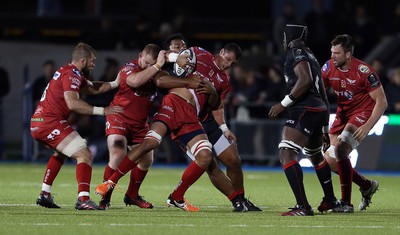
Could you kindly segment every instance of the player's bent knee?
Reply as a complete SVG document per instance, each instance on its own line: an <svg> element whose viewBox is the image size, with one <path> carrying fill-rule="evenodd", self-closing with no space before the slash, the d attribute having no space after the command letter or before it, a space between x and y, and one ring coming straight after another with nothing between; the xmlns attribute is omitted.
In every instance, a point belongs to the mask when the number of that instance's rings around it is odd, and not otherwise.
<svg viewBox="0 0 400 235"><path fill-rule="evenodd" d="M193 156L197 157L201 150L205 150L210 152L208 153L204 153L202 154L209 155L212 157L211 155L212 151L212 144L207 140L200 140L194 144L193 145L190 150Z"/></svg>
<svg viewBox="0 0 400 235"><path fill-rule="evenodd" d="M360 143L360 142L356 140L353 136L353 133L352 133L348 131L344 131L336 138L340 141L343 142L345 142L351 146L353 150L354 149L357 148Z"/></svg>

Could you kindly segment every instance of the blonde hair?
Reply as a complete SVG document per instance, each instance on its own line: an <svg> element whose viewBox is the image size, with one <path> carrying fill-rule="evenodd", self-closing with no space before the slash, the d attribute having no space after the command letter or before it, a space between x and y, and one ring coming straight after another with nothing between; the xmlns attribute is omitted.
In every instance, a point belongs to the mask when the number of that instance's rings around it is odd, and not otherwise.
<svg viewBox="0 0 400 235"><path fill-rule="evenodd" d="M83 58L88 59L91 57L96 55L96 51L89 45L85 43L81 42L77 44L77 45L74 49L72 55L72 61L77 61Z"/></svg>

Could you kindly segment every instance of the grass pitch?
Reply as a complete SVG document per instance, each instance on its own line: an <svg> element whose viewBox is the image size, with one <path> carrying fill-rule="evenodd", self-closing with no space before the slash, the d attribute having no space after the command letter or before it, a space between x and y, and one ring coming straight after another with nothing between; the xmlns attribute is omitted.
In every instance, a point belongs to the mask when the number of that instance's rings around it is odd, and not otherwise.
<svg viewBox="0 0 400 235"><path fill-rule="evenodd" d="M176 208L168 208L165 201L177 184L184 168L170 168L154 167L148 174L139 193L156 206L152 209L141 209L135 206L127 207L123 204L123 198L128 182L128 175L121 179L119 185L123 191L115 190L112 200L112 207L105 211L75 211L74 206L77 196L77 188L74 165L64 165L52 189L55 200L62 208L58 209L48 209L36 206L35 201L40 191L45 165L37 164L0 164L0 234L42 234L60 235L69 234L167 234L220 234L326 234L400 234L400 206L399 201L400 191L398 175L366 175L380 182L380 188L374 196L370 206L365 212L357 209L361 197L357 186L353 186L353 201L356 211L352 214L319 214L316 209L323 195L315 174L311 170L303 174L308 198L316 213L314 217L283 217L279 214L295 204L295 200L282 170L262 171L244 170L246 194L254 203L262 208L263 212L233 213L231 203L212 186L205 174L186 194L188 201L200 208L200 212L186 212ZM95 165L93 170L92 185L92 197L97 203L100 197L94 194L94 187L102 181L104 165ZM336 195L340 198L339 179L334 174L333 178Z"/></svg>

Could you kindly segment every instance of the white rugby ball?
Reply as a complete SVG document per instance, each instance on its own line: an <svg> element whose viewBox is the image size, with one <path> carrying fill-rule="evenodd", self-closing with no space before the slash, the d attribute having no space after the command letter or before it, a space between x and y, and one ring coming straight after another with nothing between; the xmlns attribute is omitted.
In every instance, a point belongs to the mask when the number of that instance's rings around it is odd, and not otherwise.
<svg viewBox="0 0 400 235"><path fill-rule="evenodd" d="M189 65L187 65L183 68L181 67L176 63L173 64L173 72L175 76L184 78L191 74L194 71L196 63L196 56L192 49L188 48L187 49L183 49L183 50L179 52L179 55L185 54L189 56L188 58L189 60Z"/></svg>

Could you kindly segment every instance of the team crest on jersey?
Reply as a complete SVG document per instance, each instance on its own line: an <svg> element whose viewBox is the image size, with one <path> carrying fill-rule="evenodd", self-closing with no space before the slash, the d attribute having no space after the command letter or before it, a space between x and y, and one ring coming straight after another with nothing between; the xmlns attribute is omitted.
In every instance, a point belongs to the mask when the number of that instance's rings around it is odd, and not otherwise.
<svg viewBox="0 0 400 235"><path fill-rule="evenodd" d="M362 64L358 66L360 67L358 68L361 73L365 73L365 74L370 72L369 68L365 65Z"/></svg>
<svg viewBox="0 0 400 235"><path fill-rule="evenodd" d="M213 69L212 68L208 74L209 77L212 77L214 74L215 73Z"/></svg>
<svg viewBox="0 0 400 235"><path fill-rule="evenodd" d="M325 63L322 68L322 71L325 72L329 69L329 61Z"/></svg>
<svg viewBox="0 0 400 235"><path fill-rule="evenodd" d="M346 84L345 80L341 80L341 86L342 88L346 88Z"/></svg>

